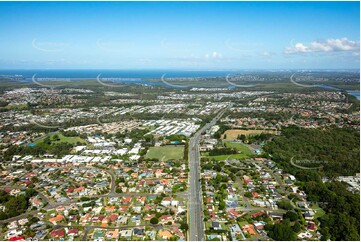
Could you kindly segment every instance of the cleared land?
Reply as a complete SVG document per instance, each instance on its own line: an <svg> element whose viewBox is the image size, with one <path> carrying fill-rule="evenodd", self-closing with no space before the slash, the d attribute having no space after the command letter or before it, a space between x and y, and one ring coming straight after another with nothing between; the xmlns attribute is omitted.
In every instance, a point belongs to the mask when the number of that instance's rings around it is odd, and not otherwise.
<svg viewBox="0 0 361 242"><path fill-rule="evenodd" d="M166 146L154 147L150 147L145 157L147 159L158 159L159 161L176 160L180 160L184 158L184 146L182 145L178 145L176 146Z"/></svg>
<svg viewBox="0 0 361 242"><path fill-rule="evenodd" d="M236 154L227 155L209 156L208 153L209 152L202 152L202 156L208 157L208 158L213 159L219 161L233 159L245 159L251 157L253 154L251 150L245 145L241 143L236 142L232 142L226 141L225 144L225 146L230 148L234 148L240 151L242 153Z"/></svg>
<svg viewBox="0 0 361 242"><path fill-rule="evenodd" d="M230 154L232 155L227 155L211 156L207 156L207 155L205 156L212 160L220 161L236 159L240 160L244 159L249 158L249 156L242 154ZM205 154L207 153L202 153Z"/></svg>
<svg viewBox="0 0 361 242"><path fill-rule="evenodd" d="M234 148L240 151L241 153L242 154L250 156L253 154L251 150L244 144L236 142L225 142L225 146L229 148Z"/></svg>
<svg viewBox="0 0 361 242"><path fill-rule="evenodd" d="M45 141L46 137L50 137L51 143L54 144L55 144L63 142L72 144L76 144L78 142L82 143L86 143L87 142L83 139L79 137L67 137L59 133L58 136L59 140L55 140L54 138L55 134L52 134L49 136L44 137L36 141L35 143L38 145L44 144L44 139Z"/></svg>
<svg viewBox="0 0 361 242"><path fill-rule="evenodd" d="M280 133L278 131L270 130L227 130L222 136L223 139L230 140L235 140L237 139L239 135L247 135L245 136L252 135L257 135L263 133L276 134Z"/></svg>

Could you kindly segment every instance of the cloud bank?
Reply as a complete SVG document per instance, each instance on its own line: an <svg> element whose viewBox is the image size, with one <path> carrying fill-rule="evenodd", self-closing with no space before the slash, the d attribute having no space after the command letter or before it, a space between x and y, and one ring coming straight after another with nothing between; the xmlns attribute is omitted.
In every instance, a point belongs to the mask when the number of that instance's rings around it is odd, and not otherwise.
<svg viewBox="0 0 361 242"><path fill-rule="evenodd" d="M359 41L349 40L348 38L344 37L345 38L334 39L330 39L323 41L314 41L309 44L300 43L296 43L295 45L290 47L286 47L284 51L285 54L296 54L303 53L326 52L359 52L360 50L360 43Z"/></svg>

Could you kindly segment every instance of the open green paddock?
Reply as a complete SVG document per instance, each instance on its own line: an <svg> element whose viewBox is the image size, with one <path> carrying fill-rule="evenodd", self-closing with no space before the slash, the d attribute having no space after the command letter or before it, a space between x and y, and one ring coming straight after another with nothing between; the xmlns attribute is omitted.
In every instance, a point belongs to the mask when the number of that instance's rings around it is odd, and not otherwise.
<svg viewBox="0 0 361 242"><path fill-rule="evenodd" d="M172 145L168 146L150 147L145 157L147 159L158 159L159 161L176 160L182 160L184 157L184 147L183 145L179 145L173 146L175 145Z"/></svg>
<svg viewBox="0 0 361 242"><path fill-rule="evenodd" d="M55 134L51 134L48 136L46 136L36 141L35 140L35 144L40 145L44 144L44 140L48 137L50 138L51 142L51 143L55 144L63 142L71 144L76 144L79 142L85 144L86 144L86 141L83 139L79 137L67 137L63 135L60 133L56 134L58 135L59 140L54 140Z"/></svg>
<svg viewBox="0 0 361 242"><path fill-rule="evenodd" d="M216 160L219 161L236 159L240 160L245 159L252 157L253 153L252 152L247 146L247 145L237 142L233 142L228 141L224 142L225 146L229 148L234 148L241 152L238 154L221 155L215 156L210 156L209 157L208 152L203 152L201 153L202 157L206 157L212 160Z"/></svg>
<svg viewBox="0 0 361 242"><path fill-rule="evenodd" d="M234 148L238 150L243 154L247 156L252 156L253 154L252 152L245 144L237 142L232 142L226 141L225 144L226 147L229 148Z"/></svg>

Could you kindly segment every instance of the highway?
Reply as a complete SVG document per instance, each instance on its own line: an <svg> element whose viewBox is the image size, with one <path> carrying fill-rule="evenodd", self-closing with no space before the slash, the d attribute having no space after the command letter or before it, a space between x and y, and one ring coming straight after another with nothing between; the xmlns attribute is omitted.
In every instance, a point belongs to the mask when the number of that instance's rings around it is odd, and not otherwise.
<svg viewBox="0 0 361 242"><path fill-rule="evenodd" d="M189 146L189 152L188 156L190 173L189 174L190 191L189 196L189 226L190 230L189 239L191 241L200 241L204 240L204 230L202 202L202 195L200 179L200 175L201 171L200 164L199 144L202 133L210 128L215 125L222 116L227 109L223 109L214 117L212 121L208 123L195 133L193 137L190 139Z"/></svg>

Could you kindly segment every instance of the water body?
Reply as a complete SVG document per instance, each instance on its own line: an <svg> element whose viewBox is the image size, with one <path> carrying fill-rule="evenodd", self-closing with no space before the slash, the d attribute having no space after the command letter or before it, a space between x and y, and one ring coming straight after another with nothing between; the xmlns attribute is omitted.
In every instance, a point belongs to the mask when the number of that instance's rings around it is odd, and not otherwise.
<svg viewBox="0 0 361 242"><path fill-rule="evenodd" d="M11 77L17 79L13 81L22 82L31 82L34 75L36 74L35 79L38 81L43 81L42 79L69 79L69 81L77 81L85 79L96 79L101 73L100 80L103 81L112 81L117 83L121 83L139 85L162 86L170 86L162 82L153 82L146 79L160 79L165 74L164 78L174 88L186 88L187 86L172 84L172 80L168 78L196 78L219 77L225 77L228 75L238 75L243 72L237 71L196 71L188 70L190 71L182 70L0 70L0 77ZM234 86L226 83L220 83L212 86L213 87L223 87L234 88Z"/></svg>
<svg viewBox="0 0 361 242"><path fill-rule="evenodd" d="M30 82L32 77L36 74L36 78L69 78L84 79L88 78L95 79L100 73L102 78L122 78L122 80L115 80L115 82L133 84L163 86L168 86L164 83L160 82L151 82L144 79L159 79L166 73L165 79L170 78L191 78L214 77L225 77L228 75L236 75L248 73L247 71L217 71L211 70L207 71L181 70L104 70L100 69L96 70L44 70L38 69L36 70L0 70L0 77L7 77L5 76L17 77L17 82ZM360 90L346 90L349 94L354 96L360 101ZM315 86L327 89L343 90L332 86L324 85L315 85ZM221 82L220 84L213 87L226 87ZM235 86L229 84L228 88L234 88Z"/></svg>
<svg viewBox="0 0 361 242"><path fill-rule="evenodd" d="M195 78L200 77L224 77L228 75L233 75L240 74L240 71L199 71L171 70L0 70L0 76L6 76L8 75L13 77L18 76L24 78L32 78L33 74L37 74L36 77L41 78L96 78L100 73L102 78L141 78L145 79L150 78L161 78L165 73L167 78L187 78L191 77Z"/></svg>
<svg viewBox="0 0 361 242"><path fill-rule="evenodd" d="M349 94L355 97L359 100L360 100L360 91L358 90L347 90L348 94Z"/></svg>
<svg viewBox="0 0 361 242"><path fill-rule="evenodd" d="M326 85L320 84L322 85L314 85L317 87L324 88L325 89L342 90L342 89L335 87L327 85Z"/></svg>

